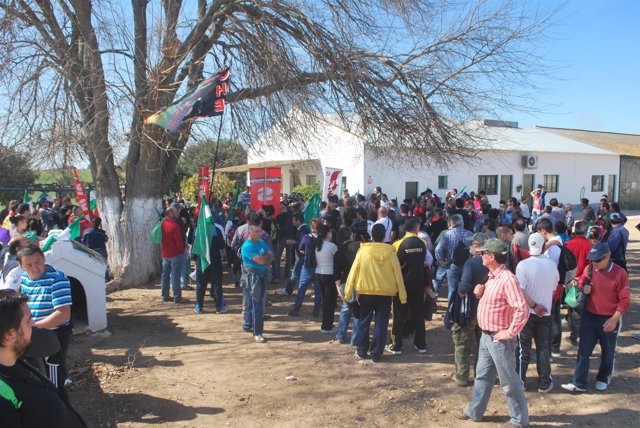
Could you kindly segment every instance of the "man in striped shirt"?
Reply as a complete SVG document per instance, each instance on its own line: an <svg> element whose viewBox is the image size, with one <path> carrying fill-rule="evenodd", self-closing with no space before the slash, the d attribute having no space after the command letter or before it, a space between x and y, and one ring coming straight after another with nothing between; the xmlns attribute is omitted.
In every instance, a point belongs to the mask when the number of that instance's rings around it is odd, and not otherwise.
<svg viewBox="0 0 640 428"><path fill-rule="evenodd" d="M507 252L506 243L494 238L487 241L485 245L475 250L482 255L483 264L490 270L489 278L485 285L479 284L475 289L476 296L480 299L477 314L478 324L482 330L472 400L462 411L453 412L455 417L465 420L482 421L497 375L507 398L507 404L511 418L510 423L515 426L529 426L527 403L521 380L516 371L515 353L517 345L517 336L526 324L529 316L529 311L517 278L505 266Z"/></svg>
<svg viewBox="0 0 640 428"><path fill-rule="evenodd" d="M71 321L70 323L72 301L70 283L64 273L45 263L44 255L37 245L32 244L22 249L18 252L17 258L21 268L25 271L21 279L21 292L28 296L28 305L32 314L34 326L53 330L56 334L60 343L60 351L46 359L50 380L62 391L66 374L66 359L68 347L72 332Z"/></svg>

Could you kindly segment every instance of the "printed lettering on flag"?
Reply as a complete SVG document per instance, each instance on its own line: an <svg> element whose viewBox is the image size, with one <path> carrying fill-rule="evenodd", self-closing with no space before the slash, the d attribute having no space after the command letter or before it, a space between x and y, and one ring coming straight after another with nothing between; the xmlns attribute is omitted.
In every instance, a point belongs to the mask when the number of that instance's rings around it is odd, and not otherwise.
<svg viewBox="0 0 640 428"><path fill-rule="evenodd" d="M210 172L209 167L198 167L198 193L197 197L198 203L199 207L202 195L206 195L207 199L209 197L210 181Z"/></svg>
<svg viewBox="0 0 640 428"><path fill-rule="evenodd" d="M335 168L325 167L324 183L323 188L323 200L328 200L328 198L334 195L338 195L339 196L342 179L343 170Z"/></svg>
<svg viewBox="0 0 640 428"><path fill-rule="evenodd" d="M74 166L73 168L74 182L74 186L77 200L79 205L82 209L84 215L92 219L92 214L86 197L84 189L81 182L80 182L77 170Z"/></svg>
<svg viewBox="0 0 640 428"><path fill-rule="evenodd" d="M275 211L276 217L280 212L281 174L281 168L276 168L253 168L249 170L250 176L250 204L251 208L257 211L264 205L272 205Z"/></svg>

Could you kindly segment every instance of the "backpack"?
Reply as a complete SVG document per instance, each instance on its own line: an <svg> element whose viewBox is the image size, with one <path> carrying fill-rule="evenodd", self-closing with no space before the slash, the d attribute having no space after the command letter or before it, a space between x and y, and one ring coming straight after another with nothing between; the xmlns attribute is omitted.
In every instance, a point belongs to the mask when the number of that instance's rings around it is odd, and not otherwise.
<svg viewBox="0 0 640 428"><path fill-rule="evenodd" d="M565 277L567 273L577 268L577 260L575 256L565 245L561 245L560 248L560 255L558 265L558 269L560 277L560 282L564 284L565 282Z"/></svg>
<svg viewBox="0 0 640 428"><path fill-rule="evenodd" d="M453 252L452 260L453 264L460 267L463 266L466 261L470 256L469 248L465 246L463 240L460 240L456 246Z"/></svg>
<svg viewBox="0 0 640 428"><path fill-rule="evenodd" d="M227 238L227 244L230 248L231 247L232 241L238 227L240 223L240 220L235 219L237 220L232 220L232 224L226 236Z"/></svg>

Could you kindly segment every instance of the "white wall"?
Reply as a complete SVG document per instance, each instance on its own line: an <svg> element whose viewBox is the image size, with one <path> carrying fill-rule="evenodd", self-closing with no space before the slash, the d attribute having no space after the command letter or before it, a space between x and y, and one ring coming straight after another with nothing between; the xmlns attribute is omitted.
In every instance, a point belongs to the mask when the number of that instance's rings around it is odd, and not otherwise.
<svg viewBox="0 0 640 428"><path fill-rule="evenodd" d="M504 151L484 152L474 159L456 162L444 169L433 167L423 167L413 168L407 164L392 164L377 158L366 150L365 157L366 170L365 179L371 176L373 183L365 185L365 194L369 194L377 186L381 186L383 191L391 198L397 198L401 200L405 198L405 182L419 181L418 193L430 188L438 195L443 196L449 188L461 189L466 186L465 192L478 191L478 175L498 175L498 194L489 196L490 203L495 206L500 198L500 175L513 175L511 195L516 196L516 186L522 184L523 174L535 174L535 185L543 183L544 175L559 175L558 193L548 193L547 202L554 197L562 203L578 203L581 196L581 189L585 190L584 196L592 202L598 202L603 193L607 193L608 175L613 174L617 175L619 170L619 156L599 154L545 153L530 151L526 153L538 156L539 165L538 169L524 169L520 166L522 152ZM604 191L600 192L591 192L591 175L605 175ZM438 175L448 175L448 189L438 189Z"/></svg>
<svg viewBox="0 0 640 428"><path fill-rule="evenodd" d="M259 142L248 150L248 163L280 160L285 161L297 159L303 160L320 159L320 165L309 167L305 169L299 168L302 184L306 184L305 175L315 175L322 185L324 167L330 167L343 169L343 176L347 176L347 188L352 192L364 189L364 180L362 146L359 137L347 131L327 123L322 122L317 124L316 132L308 136L306 140L289 141L276 130L269 131ZM287 194L290 190L290 180L289 167L283 167L283 192Z"/></svg>

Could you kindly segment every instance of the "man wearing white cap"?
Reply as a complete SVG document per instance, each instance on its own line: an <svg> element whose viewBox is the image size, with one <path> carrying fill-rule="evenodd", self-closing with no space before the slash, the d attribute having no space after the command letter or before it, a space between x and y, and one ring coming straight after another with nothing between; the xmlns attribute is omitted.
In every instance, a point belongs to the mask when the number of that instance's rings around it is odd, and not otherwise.
<svg viewBox="0 0 640 428"><path fill-rule="evenodd" d="M535 233L529 236L528 242L530 254L529 258L521 261L516 268L516 274L530 313L527 323L519 335L519 349L516 368L521 377L524 386L526 382L526 374L530 358L532 340L535 341L536 351L536 364L538 375L538 391L545 394L554 388L551 375L549 337L551 326L550 310L552 303L552 298L559 279L559 274L555 263L543 254L545 239L540 233Z"/></svg>

